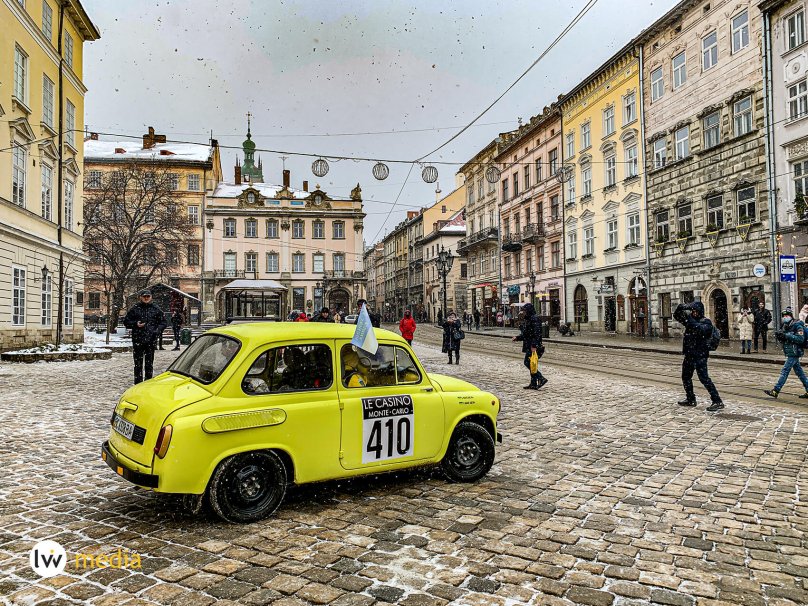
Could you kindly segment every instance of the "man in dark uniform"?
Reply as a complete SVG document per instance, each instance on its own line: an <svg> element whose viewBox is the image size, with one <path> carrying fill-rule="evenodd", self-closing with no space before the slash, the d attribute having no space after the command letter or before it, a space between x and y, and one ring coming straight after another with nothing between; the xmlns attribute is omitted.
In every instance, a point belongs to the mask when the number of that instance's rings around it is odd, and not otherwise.
<svg viewBox="0 0 808 606"><path fill-rule="evenodd" d="M367 308L368 313L371 323L374 328L380 328L381 319L379 315L371 311L367 305L367 301L363 299L359 299L357 302L358 309L357 314L360 312L363 305Z"/></svg>
<svg viewBox="0 0 808 606"><path fill-rule="evenodd" d="M132 337L134 364L134 384L144 381L144 364L145 366L145 380L152 378L154 353L158 339L167 325L165 315L159 307L152 302L152 294L150 290L146 289L140 292L140 301L130 308L123 322L125 327L131 330Z"/></svg>
<svg viewBox="0 0 808 606"><path fill-rule="evenodd" d="M713 332L713 325L711 321L704 317L704 305L699 300L689 304L679 304L674 312L673 317L685 327L683 342L682 382L686 393L686 399L677 403L682 406L696 407L696 399L694 391L692 378L695 370L700 381L711 396L712 405L707 408L707 412L716 412L724 408L721 398L714 384L709 376L707 365L709 354L709 345Z"/></svg>

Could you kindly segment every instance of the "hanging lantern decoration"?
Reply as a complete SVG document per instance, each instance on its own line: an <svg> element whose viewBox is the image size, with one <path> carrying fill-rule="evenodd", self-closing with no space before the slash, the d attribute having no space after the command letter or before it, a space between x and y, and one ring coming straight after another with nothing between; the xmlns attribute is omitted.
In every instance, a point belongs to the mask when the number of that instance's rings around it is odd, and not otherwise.
<svg viewBox="0 0 808 606"><path fill-rule="evenodd" d="M321 157L313 162L312 166L312 170L313 174L319 177L324 177L329 171L329 164L325 159Z"/></svg>
<svg viewBox="0 0 808 606"><path fill-rule="evenodd" d="M389 169L387 165L381 162L377 162L373 167L372 172L373 176L378 180L385 180L389 175Z"/></svg>
<svg viewBox="0 0 808 606"><path fill-rule="evenodd" d="M422 179L427 183L433 183L437 181L438 177L438 171L436 167L432 165L428 165L423 168L422 173Z"/></svg>
<svg viewBox="0 0 808 606"><path fill-rule="evenodd" d="M499 182L501 174L500 170L495 166L491 165L486 169L485 174L486 180L490 183L495 183Z"/></svg>

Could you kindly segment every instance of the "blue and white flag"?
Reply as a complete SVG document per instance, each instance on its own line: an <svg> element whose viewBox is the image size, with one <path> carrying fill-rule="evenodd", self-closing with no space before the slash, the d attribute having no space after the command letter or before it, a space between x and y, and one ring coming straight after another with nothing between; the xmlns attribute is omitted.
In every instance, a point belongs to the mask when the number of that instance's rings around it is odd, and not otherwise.
<svg viewBox="0 0 808 606"><path fill-rule="evenodd" d="M378 349L378 343L374 331L366 306L363 304L357 319L355 332L353 337L351 343L366 352L375 355Z"/></svg>

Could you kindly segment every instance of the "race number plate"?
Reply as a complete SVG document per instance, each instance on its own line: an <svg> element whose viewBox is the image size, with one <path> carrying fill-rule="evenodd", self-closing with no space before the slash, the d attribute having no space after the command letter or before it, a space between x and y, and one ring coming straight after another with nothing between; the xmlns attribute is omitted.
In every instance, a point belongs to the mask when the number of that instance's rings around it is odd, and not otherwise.
<svg viewBox="0 0 808 606"><path fill-rule="evenodd" d="M412 399L410 395L393 395L384 397L362 398L363 428L363 441L362 464L371 463L412 456L414 451L414 408Z"/></svg>

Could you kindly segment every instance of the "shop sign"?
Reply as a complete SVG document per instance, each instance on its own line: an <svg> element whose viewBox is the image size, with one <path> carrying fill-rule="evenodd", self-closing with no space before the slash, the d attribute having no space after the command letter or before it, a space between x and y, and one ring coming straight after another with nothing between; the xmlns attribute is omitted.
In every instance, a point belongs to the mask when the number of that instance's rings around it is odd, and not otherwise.
<svg viewBox="0 0 808 606"><path fill-rule="evenodd" d="M764 277L766 274L766 267L762 264L756 264L753 268L753 275L758 278Z"/></svg>

